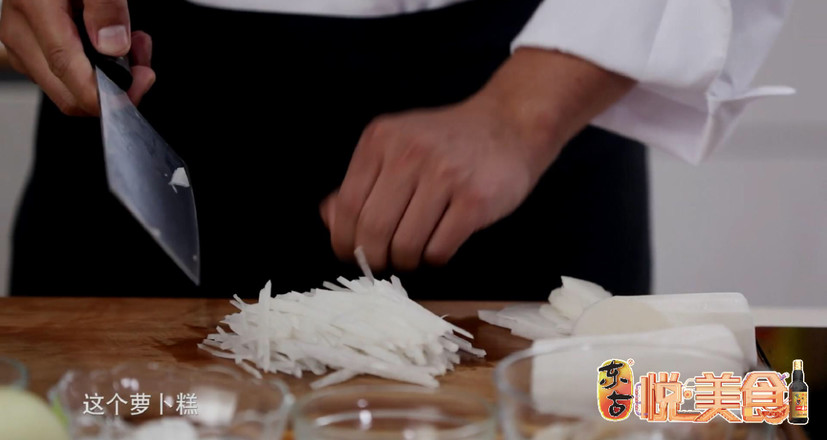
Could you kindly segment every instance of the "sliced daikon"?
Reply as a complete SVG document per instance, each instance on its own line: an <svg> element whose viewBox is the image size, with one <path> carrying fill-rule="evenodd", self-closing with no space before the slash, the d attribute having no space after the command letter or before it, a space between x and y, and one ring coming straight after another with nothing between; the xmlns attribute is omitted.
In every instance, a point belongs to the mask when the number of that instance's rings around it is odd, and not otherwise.
<svg viewBox="0 0 827 440"><path fill-rule="evenodd" d="M478 314L481 320L499 326L509 328L512 334L529 339L555 338L571 334L574 323L586 308L611 296L611 294L597 284L565 276L561 278L562 286L553 290L550 294L548 304L538 305L534 304L511 306L499 311L480 310Z"/></svg>
<svg viewBox="0 0 827 440"><path fill-rule="evenodd" d="M611 294L600 286L591 282L570 277L562 276L562 287L553 290L549 297L549 301L552 308L565 318L572 320L577 319L587 307L601 300L611 297Z"/></svg>
<svg viewBox="0 0 827 440"><path fill-rule="evenodd" d="M580 299L584 306L587 306L604 299L611 297L612 295L601 286L592 282L571 277L563 276L561 278L564 290L575 293L578 298Z"/></svg>

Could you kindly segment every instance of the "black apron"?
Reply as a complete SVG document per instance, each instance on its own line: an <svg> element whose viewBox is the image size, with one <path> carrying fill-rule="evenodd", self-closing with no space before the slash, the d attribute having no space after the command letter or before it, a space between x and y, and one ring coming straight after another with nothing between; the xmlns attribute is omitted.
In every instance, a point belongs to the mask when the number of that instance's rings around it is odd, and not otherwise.
<svg viewBox="0 0 827 440"><path fill-rule="evenodd" d="M159 78L139 109L188 164L199 213L202 256L202 285L196 289L107 190L98 119L64 117L44 98L39 121L34 169L19 211L13 240L12 295L140 296L254 296L269 278L275 292L306 291L338 276L358 276L358 268L336 261L319 214L319 202L342 183L352 151L365 125L378 114L455 103L478 91L510 53L509 45L541 1L537 0L475 0L432 11L384 18L340 18L230 11L201 7L175 0L131 2L133 29L147 30L154 39L153 65ZM588 128L571 141L522 206L513 215L474 235L447 266L398 274L414 299L543 300L558 283L560 274L592 280L617 293L646 294L651 286L646 157L643 145L596 128Z"/></svg>

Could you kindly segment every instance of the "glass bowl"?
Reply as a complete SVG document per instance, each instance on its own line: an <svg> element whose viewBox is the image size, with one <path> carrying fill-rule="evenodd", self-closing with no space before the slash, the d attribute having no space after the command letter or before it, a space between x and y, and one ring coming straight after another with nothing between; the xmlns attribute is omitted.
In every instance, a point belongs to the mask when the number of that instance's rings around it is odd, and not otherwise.
<svg viewBox="0 0 827 440"><path fill-rule="evenodd" d="M0 357L0 387L10 387L20 389L25 389L28 385L28 372L24 365L18 361L14 359L4 357Z"/></svg>
<svg viewBox="0 0 827 440"><path fill-rule="evenodd" d="M707 423L646 421L647 407L640 400L640 387L636 386L641 377L660 372L679 372L678 381L682 382L710 371L717 376L729 371L735 376L741 376L752 368L740 357L712 350L685 348L672 345L597 343L567 344L563 343L537 346L512 354L501 361L495 369L495 381L497 386L499 419L506 440L547 440L568 439L591 440L628 439L640 440L768 438L772 425L731 423L718 416ZM609 412L610 400L598 388L615 384L615 378L623 378L625 373L628 386L618 394L634 397L613 409L619 418L628 413L625 420L611 421L601 415ZM613 360L626 361L632 371L620 369L614 377L600 376L598 368ZM694 411L694 395L685 395L680 408L681 413ZM598 406L601 399L607 403L604 407Z"/></svg>
<svg viewBox="0 0 827 440"><path fill-rule="evenodd" d="M496 439L496 418L493 406L475 394L451 390L403 386L383 385L379 386L356 386L334 387L313 392L299 399L293 411L292 422L296 440L397 440L437 440Z"/></svg>
<svg viewBox="0 0 827 440"><path fill-rule="evenodd" d="M258 380L244 373L219 366L200 368L165 365L154 363L125 363L109 369L67 371L49 393L49 398L53 406L63 414L72 439L149 439L153 440L226 439L253 440L281 438L293 400L286 385L281 380Z"/></svg>

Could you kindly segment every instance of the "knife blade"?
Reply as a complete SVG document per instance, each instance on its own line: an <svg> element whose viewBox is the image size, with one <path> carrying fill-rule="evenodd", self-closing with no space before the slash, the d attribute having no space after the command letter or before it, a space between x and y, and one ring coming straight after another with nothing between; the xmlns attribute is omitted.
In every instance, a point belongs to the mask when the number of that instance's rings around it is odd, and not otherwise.
<svg viewBox="0 0 827 440"><path fill-rule="evenodd" d="M85 52L95 68L100 108L100 116L106 173L109 189L166 253L197 286L200 282L200 245L195 201L187 165L133 105L126 92L133 81L126 58L109 57L98 53L89 41L83 22L79 19L78 30L84 45Z"/></svg>

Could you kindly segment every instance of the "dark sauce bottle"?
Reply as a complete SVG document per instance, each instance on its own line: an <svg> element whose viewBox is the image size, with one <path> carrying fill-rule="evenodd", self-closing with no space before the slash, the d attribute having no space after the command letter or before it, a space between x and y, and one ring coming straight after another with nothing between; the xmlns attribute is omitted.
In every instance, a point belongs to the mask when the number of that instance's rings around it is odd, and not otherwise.
<svg viewBox="0 0 827 440"><path fill-rule="evenodd" d="M807 385L804 381L803 364L802 360L796 358L793 363L792 381L789 386L789 416L788 421L792 424L806 424L808 421L808 389Z"/></svg>

